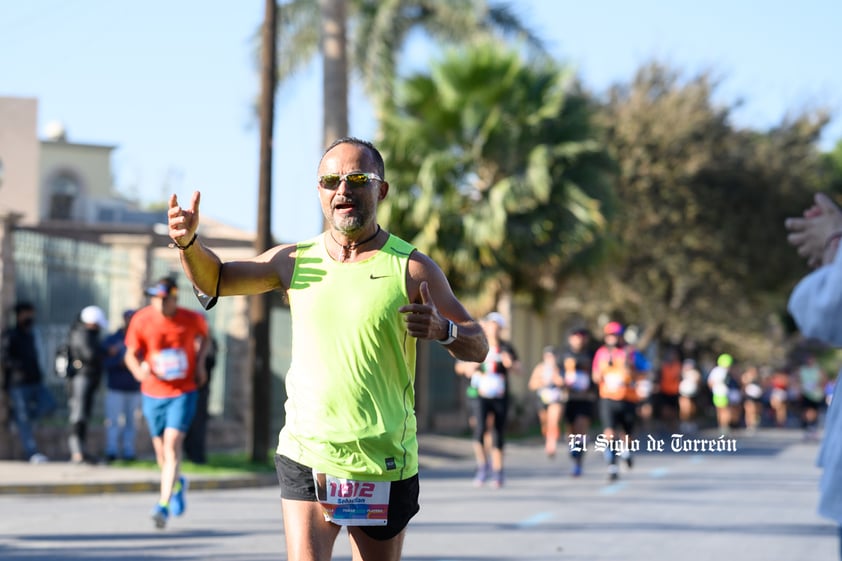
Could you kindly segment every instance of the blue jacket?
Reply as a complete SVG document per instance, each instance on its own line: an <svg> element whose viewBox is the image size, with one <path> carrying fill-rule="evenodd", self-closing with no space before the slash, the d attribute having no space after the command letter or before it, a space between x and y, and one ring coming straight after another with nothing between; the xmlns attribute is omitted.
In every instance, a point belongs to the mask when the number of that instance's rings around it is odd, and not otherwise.
<svg viewBox="0 0 842 561"><path fill-rule="evenodd" d="M124 358L126 350L126 346L124 340L126 330L122 328L106 337L102 344L104 349L105 358L103 363L107 379L107 387L110 390L125 391L139 391L141 385L135 378L125 365Z"/></svg>

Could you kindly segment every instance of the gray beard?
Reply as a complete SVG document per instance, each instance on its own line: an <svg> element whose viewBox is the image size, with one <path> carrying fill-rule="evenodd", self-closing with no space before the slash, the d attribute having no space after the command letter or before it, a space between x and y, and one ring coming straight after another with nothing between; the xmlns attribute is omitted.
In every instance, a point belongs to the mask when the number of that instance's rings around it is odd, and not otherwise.
<svg viewBox="0 0 842 561"><path fill-rule="evenodd" d="M347 216L337 220L331 220L334 229L346 235L354 233L363 229L365 224L361 216Z"/></svg>

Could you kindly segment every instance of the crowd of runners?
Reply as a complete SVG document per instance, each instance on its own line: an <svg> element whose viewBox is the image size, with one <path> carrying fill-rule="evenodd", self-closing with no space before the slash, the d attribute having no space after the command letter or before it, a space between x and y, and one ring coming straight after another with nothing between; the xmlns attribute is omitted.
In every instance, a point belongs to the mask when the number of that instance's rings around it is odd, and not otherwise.
<svg viewBox="0 0 842 561"><path fill-rule="evenodd" d="M761 427L802 428L806 439L817 439L820 419L831 398L834 383L811 353L804 353L790 366L759 365L737 360L730 353L722 353L707 363L685 355L679 347L666 347L655 353L638 349L635 329L626 330L620 322L608 321L597 335L583 326L571 329L562 345L545 347L540 361L527 373L529 391L534 397L546 455L553 459L561 450L570 455L570 476L582 476L584 453L598 444L605 457L607 477L612 481L619 479L621 467L633 467L633 453L621 443L653 436L665 439L677 434L691 436L708 427L721 436L737 431L749 435ZM514 348L499 335L506 326L503 316L493 313L482 320L492 349L484 363L457 363L455 372L470 379L467 391L477 466L474 485L503 486L503 444L509 405L509 377L523 370Z"/></svg>

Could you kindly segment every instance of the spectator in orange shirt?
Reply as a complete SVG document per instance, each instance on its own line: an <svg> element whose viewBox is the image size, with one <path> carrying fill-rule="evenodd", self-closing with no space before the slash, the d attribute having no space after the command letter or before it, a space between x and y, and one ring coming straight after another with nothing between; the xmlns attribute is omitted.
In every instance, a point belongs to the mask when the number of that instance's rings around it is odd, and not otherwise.
<svg viewBox="0 0 842 561"><path fill-rule="evenodd" d="M679 417L679 388L682 377L682 364L679 353L675 348L670 348L665 351L656 381L656 404L658 408L658 416L662 423L665 430L670 434L674 433L678 429Z"/></svg>

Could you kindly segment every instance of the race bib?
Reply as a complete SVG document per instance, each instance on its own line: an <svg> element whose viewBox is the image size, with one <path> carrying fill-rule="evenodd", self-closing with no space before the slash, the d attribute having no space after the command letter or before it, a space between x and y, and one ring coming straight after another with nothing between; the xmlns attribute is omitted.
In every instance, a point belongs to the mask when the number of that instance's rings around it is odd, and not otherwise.
<svg viewBox="0 0 842 561"><path fill-rule="evenodd" d="M477 388L480 396L486 398L502 398L505 394L505 379L503 375L496 373L486 373L480 377L479 383Z"/></svg>
<svg viewBox="0 0 842 561"><path fill-rule="evenodd" d="M386 525L388 521L388 510L391 482L369 482L340 478L317 472L314 469L313 474L316 490L316 497L321 505L325 520L343 526L379 526Z"/></svg>
<svg viewBox="0 0 842 561"><path fill-rule="evenodd" d="M626 376L622 373L618 371L609 371L604 374L603 379L605 388L610 391L616 391L625 388L626 384Z"/></svg>
<svg viewBox="0 0 842 561"><path fill-rule="evenodd" d="M679 391L681 395L689 397L693 396L697 393L698 389L698 385L695 381L689 380L682 380L679 385Z"/></svg>
<svg viewBox="0 0 842 561"><path fill-rule="evenodd" d="M188 360L186 354L183 349L173 348L169 349L164 349L155 355L153 367L156 375L163 380L176 380L186 378L188 370Z"/></svg>
<svg viewBox="0 0 842 561"><path fill-rule="evenodd" d="M753 399L759 399L762 397L763 393L761 386L755 383L751 383L746 385L745 390L746 395Z"/></svg>
<svg viewBox="0 0 842 561"><path fill-rule="evenodd" d="M539 398L543 404L547 405L553 403L557 403L562 401L562 392L560 388L556 387L547 387L539 390L538 393Z"/></svg>
<svg viewBox="0 0 842 561"><path fill-rule="evenodd" d="M653 385L651 380L646 379L642 379L637 381L636 388L636 392L638 396L642 399L646 399L650 397L652 392Z"/></svg>
<svg viewBox="0 0 842 561"><path fill-rule="evenodd" d="M728 396L728 388L726 384L722 383L718 383L713 386L712 391L713 395L718 396Z"/></svg>
<svg viewBox="0 0 842 561"><path fill-rule="evenodd" d="M739 389L729 389L727 392L729 402L737 404L741 402L742 398L741 393Z"/></svg>
<svg viewBox="0 0 842 561"><path fill-rule="evenodd" d="M590 375L582 371L576 371L574 372L569 372L565 374L565 381L568 386L575 391L584 391L588 389L590 385Z"/></svg>

